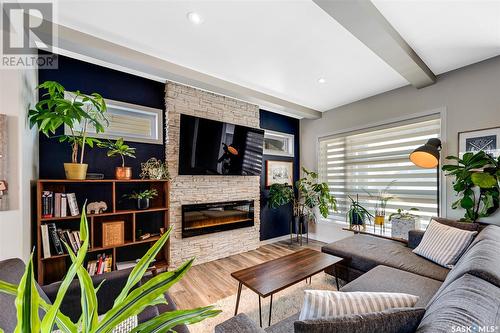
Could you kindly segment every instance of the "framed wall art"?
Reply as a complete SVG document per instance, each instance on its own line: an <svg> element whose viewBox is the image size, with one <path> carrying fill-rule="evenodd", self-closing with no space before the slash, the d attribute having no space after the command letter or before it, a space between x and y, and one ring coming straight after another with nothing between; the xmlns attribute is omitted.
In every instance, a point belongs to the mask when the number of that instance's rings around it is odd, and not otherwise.
<svg viewBox="0 0 500 333"><path fill-rule="evenodd" d="M288 184L293 185L293 162L268 160L266 162L266 188L276 183L283 184L287 183Z"/></svg>
<svg viewBox="0 0 500 333"><path fill-rule="evenodd" d="M464 153L469 152L485 151L488 154L496 158L496 157L500 156L500 127L493 128L488 128L484 129L460 132L458 133L459 151L459 156L462 157Z"/></svg>
<svg viewBox="0 0 500 333"><path fill-rule="evenodd" d="M292 134L285 133L267 130L265 130L264 137L264 155L274 155L281 156L294 157L294 135Z"/></svg>

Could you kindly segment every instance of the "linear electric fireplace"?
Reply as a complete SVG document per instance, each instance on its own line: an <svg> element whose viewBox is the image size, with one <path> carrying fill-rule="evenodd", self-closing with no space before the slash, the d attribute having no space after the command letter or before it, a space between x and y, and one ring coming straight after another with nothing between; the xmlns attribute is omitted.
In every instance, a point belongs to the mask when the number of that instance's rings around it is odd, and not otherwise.
<svg viewBox="0 0 500 333"><path fill-rule="evenodd" d="M195 204L182 206L182 236L183 238L229 230L246 227L250 227L254 225L254 201L249 200L237 201L214 203Z"/></svg>

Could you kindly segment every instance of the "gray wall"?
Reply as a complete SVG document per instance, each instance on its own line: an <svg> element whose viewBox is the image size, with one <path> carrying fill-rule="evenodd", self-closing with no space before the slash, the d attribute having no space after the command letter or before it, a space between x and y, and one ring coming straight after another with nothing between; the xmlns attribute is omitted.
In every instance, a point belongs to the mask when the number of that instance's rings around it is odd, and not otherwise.
<svg viewBox="0 0 500 333"><path fill-rule="evenodd" d="M444 74L439 76L437 84L418 90L411 86L407 86L362 100L324 113L322 118L317 120L301 120L301 165L316 170L317 166L316 145L318 136L322 136L329 133L368 126L375 124L411 116L435 109L444 109L443 116L444 142L443 155L450 154L456 155L458 148L457 136L460 131L479 129L496 126L500 126L500 56ZM446 206L442 209L442 214L452 218L462 217L464 212L451 210L451 203L455 198L448 179L445 194ZM486 222L500 224L500 213L491 218Z"/></svg>

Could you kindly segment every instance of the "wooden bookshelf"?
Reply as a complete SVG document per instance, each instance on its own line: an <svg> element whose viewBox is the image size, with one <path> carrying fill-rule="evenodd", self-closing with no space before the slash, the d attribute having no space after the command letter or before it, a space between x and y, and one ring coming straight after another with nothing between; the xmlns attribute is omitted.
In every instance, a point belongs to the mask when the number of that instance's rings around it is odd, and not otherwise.
<svg viewBox="0 0 500 333"><path fill-rule="evenodd" d="M99 252L113 255L113 270L116 269L116 262L132 260L141 258L150 246L159 239L159 235L153 236L144 240L138 238L139 229L144 233L159 234L160 228L169 229L169 182L165 180L143 180L139 179L125 180L106 179L102 180L65 180L51 179L37 181L36 202L36 224L35 241L37 264L37 282L42 285L61 280L64 276L71 262L68 254L57 255L51 245L51 256L44 258L41 231L42 224L54 223L56 228L78 230L81 216L51 217L42 217L42 193L47 190L56 193L75 193L80 211L82 211L84 202L105 201L108 207L106 211L100 214L91 214L87 215L89 225L90 245L85 264L86 266L88 260L95 260ZM111 246L102 246L102 223L110 221L124 221L125 227L125 242L119 245ZM133 200L123 199L123 195L145 189L156 189L158 193L157 197L151 200L150 208L145 210L137 210ZM163 269L168 268L169 260L169 241L156 257L155 267Z"/></svg>

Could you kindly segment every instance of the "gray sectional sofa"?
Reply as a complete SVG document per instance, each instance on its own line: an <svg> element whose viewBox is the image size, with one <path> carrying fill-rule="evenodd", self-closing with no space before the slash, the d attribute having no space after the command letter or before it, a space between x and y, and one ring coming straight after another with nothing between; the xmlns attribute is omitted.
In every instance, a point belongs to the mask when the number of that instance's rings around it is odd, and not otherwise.
<svg viewBox="0 0 500 333"><path fill-rule="evenodd" d="M500 332L500 227L492 225L484 227L474 224L464 224L450 220L438 219L442 223L469 230L482 229L451 271L414 254L412 248L417 247L424 233L415 231L410 232L409 244L373 236L358 234L323 247L321 251L345 258L337 271L340 278L348 283L339 290L349 292L355 291L396 292L408 293L421 297L415 306L423 309L419 311L413 311L411 316L399 315L395 317L389 312L380 320L374 320L370 315L360 315L338 320L298 321L298 313L263 330L242 313L216 327L216 333L236 332L255 333L259 332L276 333L289 332L304 333L367 332L404 333L408 332L429 333L448 333L470 328L473 332ZM346 319L349 324L347 331L345 325Z"/></svg>

